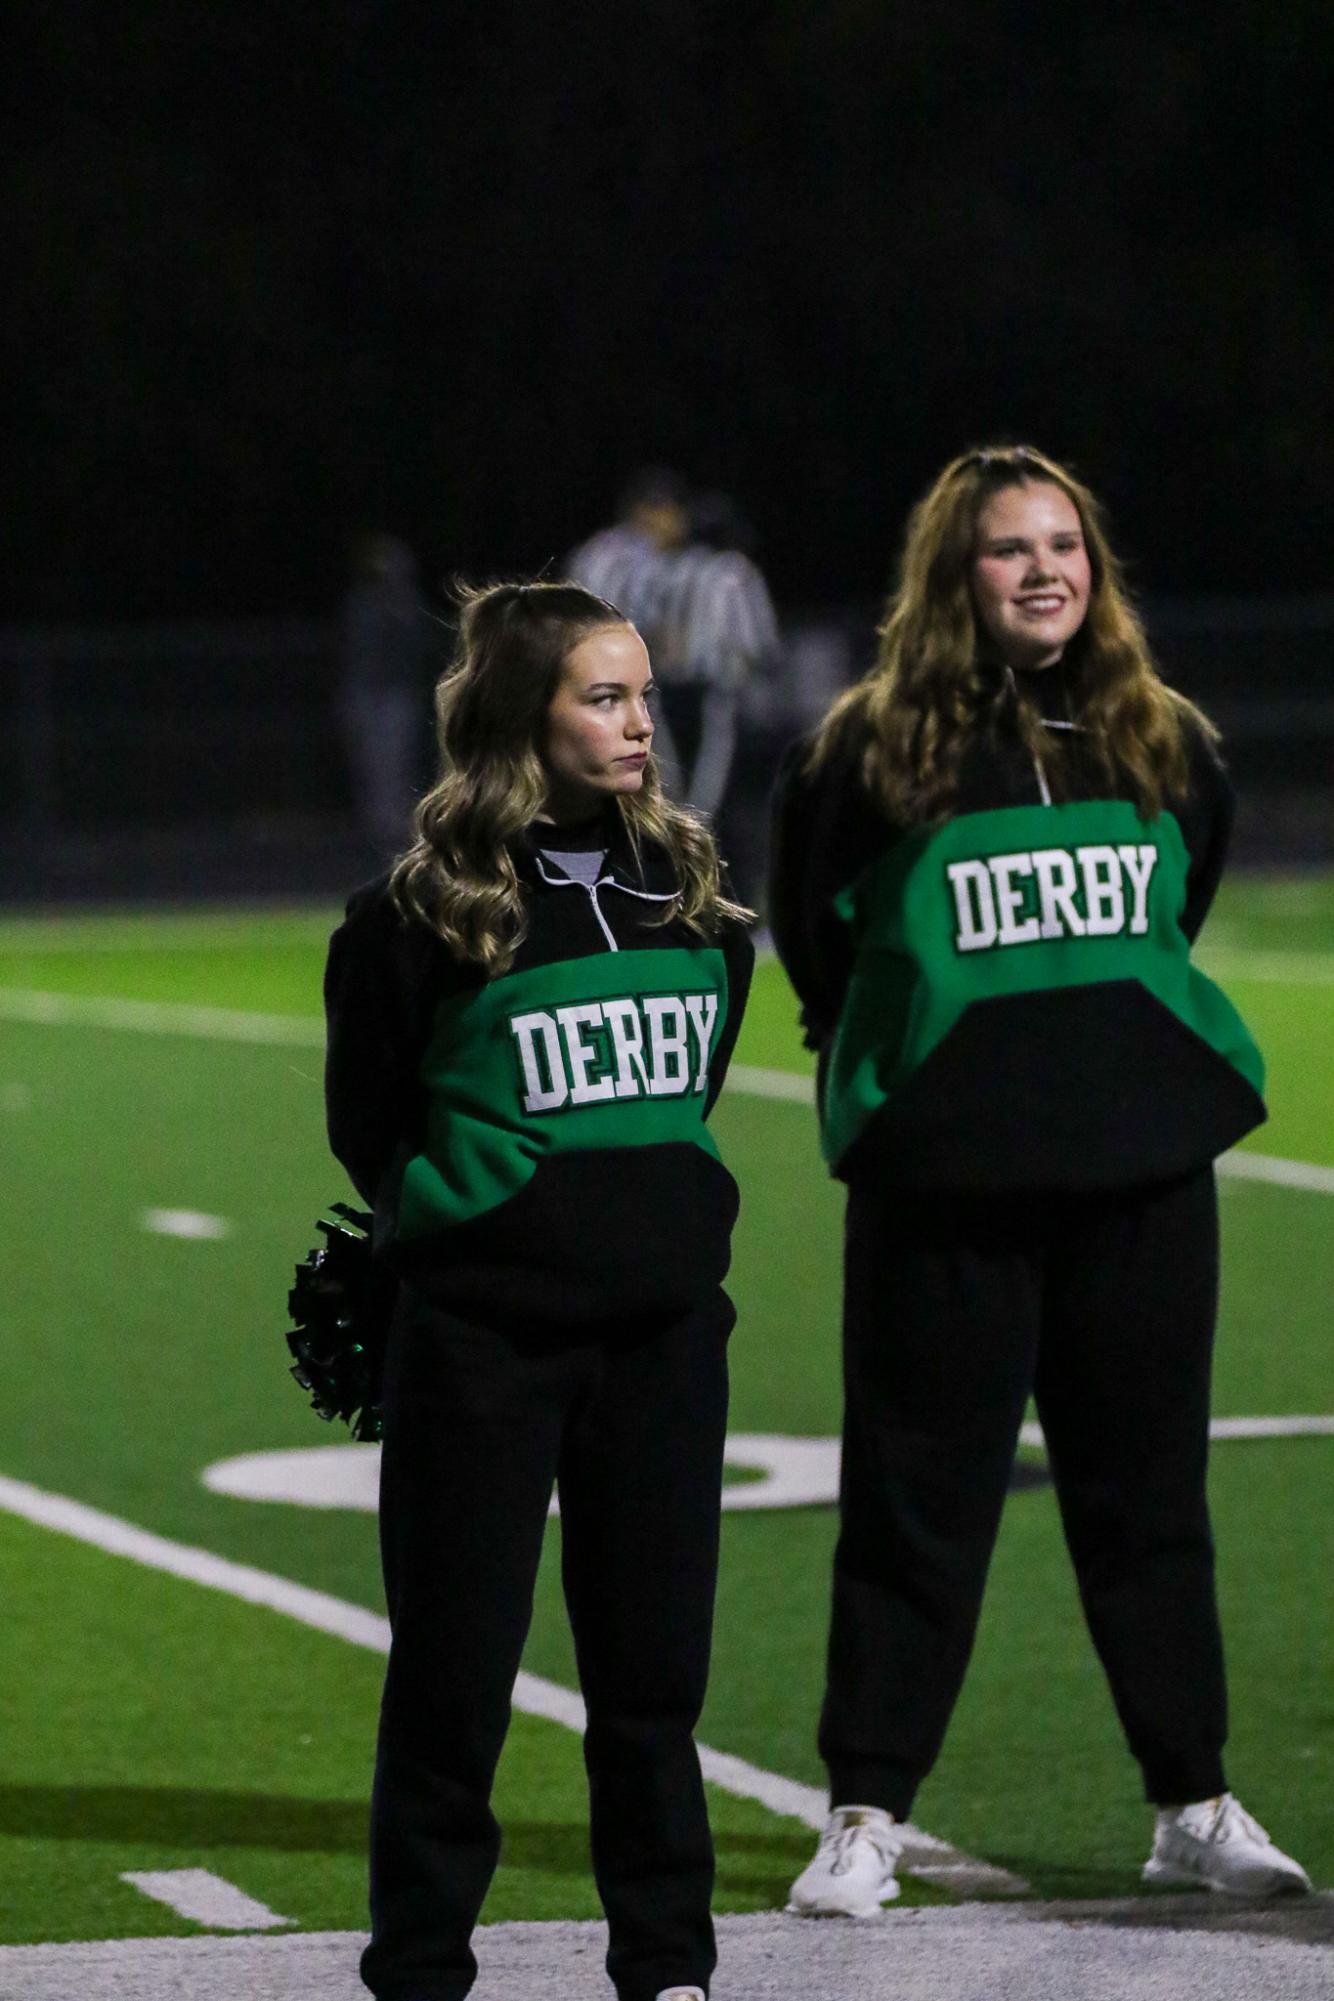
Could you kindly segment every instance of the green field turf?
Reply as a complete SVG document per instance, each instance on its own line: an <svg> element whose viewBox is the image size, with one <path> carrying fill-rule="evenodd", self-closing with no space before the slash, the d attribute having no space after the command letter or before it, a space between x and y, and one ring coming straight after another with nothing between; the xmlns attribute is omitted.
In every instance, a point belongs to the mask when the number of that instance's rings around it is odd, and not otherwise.
<svg viewBox="0 0 1334 2001"><path fill-rule="evenodd" d="M0 1514L0 1568L8 1581L6 1645L43 1668L23 1735L9 1745L0 1805L5 1881L0 1942L180 1934L184 1921L120 1880L122 1872L206 1867L305 1930L357 1928L364 1919L367 1800L382 1658L267 1612L140 1567ZM580 1741L560 1724L516 1715L495 1798L505 1829L503 1856L485 1911L486 1921L600 1914L588 1869ZM735 1911L769 1908L804 1856L806 1829L710 1788L710 1811L717 1838L720 1905Z"/></svg>
<svg viewBox="0 0 1334 2001"><path fill-rule="evenodd" d="M316 1212L343 1188L322 1141L319 1050L0 1016L7 1403L0 1471L168 1535L379 1610L373 1524L367 1515L241 1502L204 1489L201 1468L230 1454L333 1442L284 1374L283 1298ZM0 1515L0 1557L9 1586L3 1648L7 1759L0 1804L0 1941L188 1931L188 1923L118 1881L121 1870L207 1866L308 1928L363 1924L362 1832L380 1662L375 1655ZM1076 1605L1049 1488L1011 1497L976 1656L942 1762L918 1802L922 1825L1055 1896L1129 1892L1146 1845L1147 1820ZM1332 1439L1220 1444L1212 1475L1233 1690L1236 1789L1324 1884L1334 1880L1334 1725L1329 1706ZM733 1093L718 1107L717 1136L744 1190L735 1264L734 1429L825 1436L837 1431L838 1193L821 1172L807 1108ZM0 987L315 1018L328 911L10 919L0 923ZM715 1668L702 1737L769 1770L818 1784L814 1741L834 1510L813 1508L727 1515ZM1268 1155L1334 1167L1334 882L1296 879L1229 885L1204 951L1249 1019L1270 1060L1272 1121L1249 1144ZM1224 1182L1225 1277L1215 1410L1235 1416L1334 1411L1329 1335L1334 1285L1334 1195L1230 1179ZM498 1806L511 1840L488 1916L585 1915L596 1908L583 1857L583 1785L576 1737L558 1726L517 1717ZM809 1838L762 1808L715 1793L722 1909L757 1908L780 1898ZM769 1068L806 1069L781 972L762 965L737 1059ZM573 1686L552 1529L525 1666ZM147 1208L191 1208L229 1220L220 1241L166 1239L139 1227Z"/></svg>

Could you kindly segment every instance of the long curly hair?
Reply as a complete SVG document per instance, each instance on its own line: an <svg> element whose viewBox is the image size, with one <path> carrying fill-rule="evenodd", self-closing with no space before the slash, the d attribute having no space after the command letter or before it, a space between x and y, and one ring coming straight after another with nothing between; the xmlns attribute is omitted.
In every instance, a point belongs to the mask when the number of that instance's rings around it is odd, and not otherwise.
<svg viewBox="0 0 1334 2001"><path fill-rule="evenodd" d="M459 648L434 693L441 776L416 806L413 843L393 866L389 889L401 912L435 931L455 955L494 978L508 970L524 935L523 895L511 846L544 808L549 784L543 754L548 711L570 652L596 630L630 623L616 606L570 582L502 582L479 588L459 586ZM713 936L722 920L752 915L721 892L719 859L710 831L697 817L666 798L651 754L638 792L614 800L635 856L650 841L666 852L679 888L657 921L666 924L678 918L699 936Z"/></svg>
<svg viewBox="0 0 1334 2001"><path fill-rule="evenodd" d="M1212 742L1218 733L1197 708L1161 681L1094 496L1069 470L1030 446L998 445L970 451L949 462L909 517L898 580L879 627L877 660L865 676L835 702L818 731L809 763L816 769L836 750L860 750L863 781L890 818L903 824L943 821L953 809L964 751L979 730L995 727L1003 704L1012 703L1019 735L1042 765L1054 798L1068 796L1067 747L1044 730L1037 709L1015 677L997 674L973 605L971 574L979 516L993 495L1008 487L1049 482L1065 493L1079 515L1092 576L1087 614L1063 654L1072 713L1110 782L1124 788L1146 819L1188 791L1187 719Z"/></svg>

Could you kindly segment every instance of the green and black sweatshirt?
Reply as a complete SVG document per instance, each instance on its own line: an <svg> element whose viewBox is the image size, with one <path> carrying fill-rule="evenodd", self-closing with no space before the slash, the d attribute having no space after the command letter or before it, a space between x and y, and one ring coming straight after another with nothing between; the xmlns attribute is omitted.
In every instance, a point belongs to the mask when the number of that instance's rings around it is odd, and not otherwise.
<svg viewBox="0 0 1334 2001"><path fill-rule="evenodd" d="M744 926L729 922L710 940L660 918L675 889L667 856L648 845L638 866L615 810L583 830L531 829L513 850L525 901L526 933L510 971L492 980L456 958L426 926L404 919L389 898L387 877L354 894L330 946L325 985L328 1038L326 1105L331 1148L374 1213L376 1251L443 1307L499 1324L518 1320L556 1327L679 1316L709 1294L726 1276L738 1195L705 1122L723 1084L749 987L754 952ZM595 880L586 882L553 863L537 843L549 849L607 850Z"/></svg>
<svg viewBox="0 0 1334 2001"><path fill-rule="evenodd" d="M1064 797L1054 804L1045 771L1020 738L1013 696L1003 692L963 759L957 808L946 822L907 829L891 824L867 792L854 757L836 755L808 776L809 739L792 746L781 768L775 802L770 915L777 950L801 1001L808 1039L821 1053L822 1146L833 1172L850 1181L868 1173L891 1185L982 1190L1115 1188L1179 1176L1208 1162L1264 1119L1262 1061L1237 1012L1188 957L1221 877L1234 808L1230 783L1210 743L1191 729L1189 795L1147 823L1110 785L1083 734L1065 719L1061 670L1032 676L1031 697L1063 737Z"/></svg>

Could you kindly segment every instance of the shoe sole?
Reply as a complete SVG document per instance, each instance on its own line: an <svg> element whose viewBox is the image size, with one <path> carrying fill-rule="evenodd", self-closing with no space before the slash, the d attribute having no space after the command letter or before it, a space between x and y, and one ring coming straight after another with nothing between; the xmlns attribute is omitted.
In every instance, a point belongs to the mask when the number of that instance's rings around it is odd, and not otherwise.
<svg viewBox="0 0 1334 2001"><path fill-rule="evenodd" d="M784 1913L805 1919L826 1920L866 1921L883 1915L886 1906L894 1902L899 1893L897 1887L875 1903L855 1909L807 1906L789 1902L784 1906Z"/></svg>
<svg viewBox="0 0 1334 2001"><path fill-rule="evenodd" d="M1310 1893L1310 1884L1283 1873L1277 1873L1247 1886L1220 1883L1201 1873L1196 1873L1185 1868L1151 1860L1144 1864L1140 1874L1144 1882L1164 1886L1201 1889L1220 1895L1249 1900L1268 1900L1287 1895L1304 1895Z"/></svg>

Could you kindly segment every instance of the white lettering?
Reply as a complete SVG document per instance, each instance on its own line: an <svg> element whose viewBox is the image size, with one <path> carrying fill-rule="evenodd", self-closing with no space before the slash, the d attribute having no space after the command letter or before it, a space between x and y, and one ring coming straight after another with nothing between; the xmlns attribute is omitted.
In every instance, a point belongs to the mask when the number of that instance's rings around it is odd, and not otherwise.
<svg viewBox="0 0 1334 2001"><path fill-rule="evenodd" d="M997 936L997 921L990 874L985 863L974 859L950 864L947 870L954 896L958 922L955 943L960 952L984 949L994 944Z"/></svg>
<svg viewBox="0 0 1334 2001"><path fill-rule="evenodd" d="M685 1004L697 1045L698 1063L694 1086L695 1093L703 1093L707 1081L711 1039L718 1012L718 997L716 993L686 995Z"/></svg>
<svg viewBox="0 0 1334 2001"><path fill-rule="evenodd" d="M1159 854L1153 843L1119 845L1092 844L1069 850L1052 848L952 863L947 868L957 916L956 948L961 951L1013 946L1064 937L1111 936L1126 930L1141 936L1149 930L1149 893ZM1026 879L1034 881L1037 910L1026 908L1031 895ZM1082 887L1083 910L1075 900Z"/></svg>
<svg viewBox="0 0 1334 2001"><path fill-rule="evenodd" d="M720 1001L716 991L645 998L622 996L524 1013L509 1020L522 1072L523 1110L529 1114L647 1096L682 1096L706 1091L712 1039L717 1025Z"/></svg>
<svg viewBox="0 0 1334 2001"><path fill-rule="evenodd" d="M1078 848L1075 853L1083 875L1086 915L1086 931L1089 936L1118 934L1125 926L1125 903L1118 853L1113 847L1099 844Z"/></svg>
<svg viewBox="0 0 1334 2001"><path fill-rule="evenodd" d="M1067 851L1060 849L1035 850L1032 859L1038 889L1041 914L1040 937L1046 940L1066 935L1084 936L1085 925L1074 901L1077 879L1074 861Z"/></svg>
<svg viewBox="0 0 1334 2001"><path fill-rule="evenodd" d="M1038 941L1040 934L1038 917L1033 914L1018 922L1018 915L1023 906L1025 891L1023 886L1015 887L1014 876L1031 877L1033 870L1032 858L1027 852L990 857L988 865L995 884L995 900L999 922L996 942L1003 947Z"/></svg>
<svg viewBox="0 0 1334 2001"><path fill-rule="evenodd" d="M561 1044L555 1020L547 1011L539 1010L510 1019L510 1027L518 1047L525 1088L523 1111L530 1113L554 1110L566 1102L570 1093L562 1061ZM545 1081L539 1062L537 1044L540 1037L547 1075Z"/></svg>
<svg viewBox="0 0 1334 2001"><path fill-rule="evenodd" d="M681 1095L689 1088L689 1054L687 1046L687 1011L679 998L665 996L646 999L642 1005L648 1030L651 1061L648 1090L651 1095Z"/></svg>
<svg viewBox="0 0 1334 2001"><path fill-rule="evenodd" d="M644 1058L642 1025L637 1005L631 997L607 1000L602 1006L611 1035L615 1066L615 1094L617 1098L631 1098L647 1094L650 1088Z"/></svg>
<svg viewBox="0 0 1334 2001"><path fill-rule="evenodd" d="M597 1079L589 1080L589 1069L598 1059L600 1053L596 1045L583 1041L581 1030L602 1025L604 1008L596 1002L563 1006L556 1011L568 1054L571 1083L570 1100L573 1105L586 1104L611 1098L616 1093L616 1079L610 1071Z"/></svg>
<svg viewBox="0 0 1334 2001"><path fill-rule="evenodd" d="M1131 883L1134 894L1132 916L1128 927L1130 934L1145 934L1149 929L1148 908L1148 891L1158 857L1157 847L1147 843L1139 845L1123 844L1117 850Z"/></svg>

